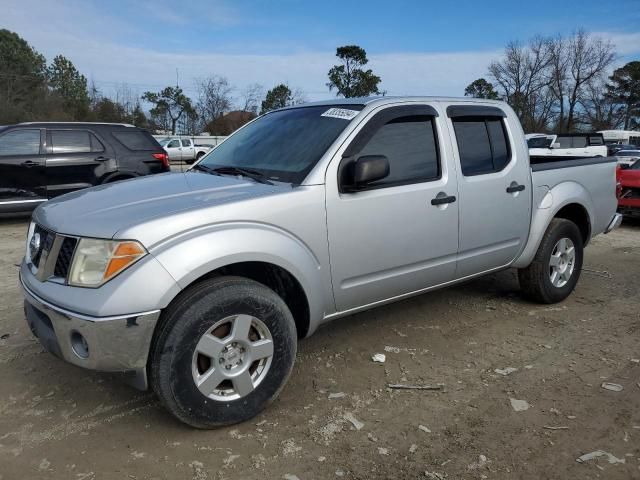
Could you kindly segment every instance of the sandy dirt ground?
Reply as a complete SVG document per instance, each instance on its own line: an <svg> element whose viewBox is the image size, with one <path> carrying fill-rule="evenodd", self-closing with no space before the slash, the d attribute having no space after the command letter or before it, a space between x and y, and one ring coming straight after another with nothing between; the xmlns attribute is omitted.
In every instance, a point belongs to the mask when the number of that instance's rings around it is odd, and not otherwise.
<svg viewBox="0 0 640 480"><path fill-rule="evenodd" d="M564 303L546 307L521 300L516 275L512 270L336 321L300 344L296 367L286 388L270 408L250 422L213 431L196 431L179 424L161 408L152 394L135 391L110 375L84 371L50 356L32 337L24 321L17 275L27 224L19 220L0 220L0 479L212 479L452 479L640 479L640 222L630 223L609 235L596 238L586 251L584 271L575 293ZM386 388L393 383L443 385L442 391L405 391ZM575 459L594 451L607 452L581 464ZM622 392L603 389L603 381L622 385ZM372 354L385 353L386 363L373 363Z"/></svg>

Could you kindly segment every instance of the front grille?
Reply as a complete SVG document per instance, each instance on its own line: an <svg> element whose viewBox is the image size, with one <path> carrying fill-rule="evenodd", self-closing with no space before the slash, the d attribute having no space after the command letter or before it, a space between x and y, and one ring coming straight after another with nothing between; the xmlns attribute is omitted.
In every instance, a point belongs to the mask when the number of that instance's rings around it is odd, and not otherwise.
<svg viewBox="0 0 640 480"><path fill-rule="evenodd" d="M77 238L68 237L64 237L59 251L54 270L54 276L66 279L71 263L77 242Z"/></svg>

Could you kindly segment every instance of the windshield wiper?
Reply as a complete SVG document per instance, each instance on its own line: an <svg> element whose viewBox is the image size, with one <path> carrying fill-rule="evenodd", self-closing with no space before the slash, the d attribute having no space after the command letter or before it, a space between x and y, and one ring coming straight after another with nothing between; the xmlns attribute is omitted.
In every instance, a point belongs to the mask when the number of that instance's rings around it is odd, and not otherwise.
<svg viewBox="0 0 640 480"><path fill-rule="evenodd" d="M228 166L222 166L214 168L205 167L210 173L223 174L239 175L248 177L259 183L274 185L273 182L269 181L264 174L256 170L251 169L242 167Z"/></svg>
<svg viewBox="0 0 640 480"><path fill-rule="evenodd" d="M191 167L191 169L195 170L199 170L213 175L218 175L220 174L214 170L216 169L212 169L212 168L205 165L200 164L196 164Z"/></svg>

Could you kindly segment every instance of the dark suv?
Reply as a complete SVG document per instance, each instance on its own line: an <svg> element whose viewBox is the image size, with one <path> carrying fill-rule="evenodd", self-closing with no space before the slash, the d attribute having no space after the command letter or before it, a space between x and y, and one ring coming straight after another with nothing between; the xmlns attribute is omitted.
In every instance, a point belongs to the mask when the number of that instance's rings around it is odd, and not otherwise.
<svg viewBox="0 0 640 480"><path fill-rule="evenodd" d="M145 130L127 124L42 122L38 123L23 123L0 128L0 213L26 212L50 198L82 188L155 173L170 171L168 156L158 142Z"/></svg>

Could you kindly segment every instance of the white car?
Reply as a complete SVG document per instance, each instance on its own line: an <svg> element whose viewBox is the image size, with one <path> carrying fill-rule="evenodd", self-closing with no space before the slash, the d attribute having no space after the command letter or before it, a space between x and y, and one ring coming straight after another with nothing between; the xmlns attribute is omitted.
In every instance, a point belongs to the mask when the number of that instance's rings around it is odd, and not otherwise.
<svg viewBox="0 0 640 480"><path fill-rule="evenodd" d="M169 156L169 161L183 161L189 164L194 163L194 161L198 160L211 150L211 147L203 146L196 146L191 138L168 137L160 141L161 146L163 147Z"/></svg>
<svg viewBox="0 0 640 480"><path fill-rule="evenodd" d="M561 134L557 135L537 134L529 134L525 136L529 149L530 156L535 157L555 157L559 159L593 157L607 157L607 149L602 134L594 133L588 134Z"/></svg>
<svg viewBox="0 0 640 480"><path fill-rule="evenodd" d="M619 165L625 165L630 166L637 162L640 158L640 150L620 150L613 155L616 157Z"/></svg>

